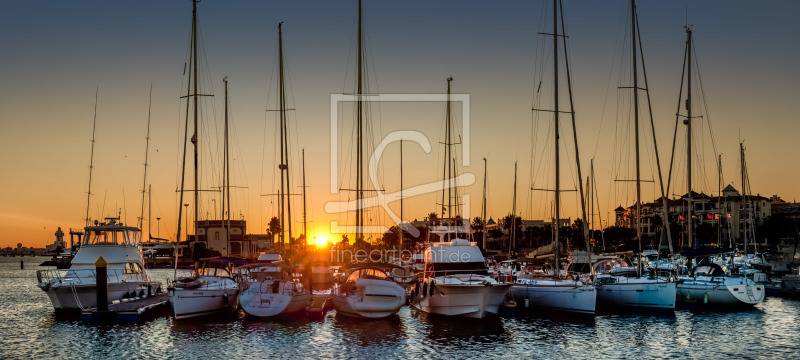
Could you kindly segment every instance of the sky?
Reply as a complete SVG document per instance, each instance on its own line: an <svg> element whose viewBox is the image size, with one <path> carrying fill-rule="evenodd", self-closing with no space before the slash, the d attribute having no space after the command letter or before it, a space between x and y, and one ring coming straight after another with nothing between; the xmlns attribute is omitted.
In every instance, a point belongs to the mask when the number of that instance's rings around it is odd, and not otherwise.
<svg viewBox="0 0 800 360"><path fill-rule="evenodd" d="M131 2L54 2L6 1L0 16L0 227L0 246L42 246L52 242L56 229L81 228L86 215L92 128L97 90L96 129L89 218L120 215L125 223L136 224L141 211L143 182L152 186L152 216L145 210L143 228L154 236L174 238L179 204L178 193L186 105L184 67L188 55L191 26L191 1L145 1ZM215 96L203 98L204 127L201 131L201 188L219 187L221 126L224 115L224 77L228 77L231 129L231 215L247 219L249 233L264 233L268 219L278 213L274 192L280 187L277 164L276 103L277 23L282 21L288 92L292 188L301 192L301 148L305 151L309 237L336 237L330 223L354 224L353 213L333 214L325 210L328 202L352 200L353 180L352 104L345 103L331 116L331 95L354 93L356 1L223 1L207 0L198 4L202 49L202 91ZM417 99L446 92L446 77L453 76L452 92L468 103L454 103L453 120L462 144L456 148L458 174L471 174L472 182L459 189L464 215L479 216L484 175L483 158L487 158L488 215L496 219L513 211L514 163L518 163L516 213L527 219L552 218L552 196L528 188L553 188L551 115L530 111L533 106L552 109L551 38L536 33L552 29L550 1L442 1L364 2L369 93L412 95ZM738 143L744 140L752 193L792 200L800 198L797 135L800 131L798 94L800 46L800 3L793 1L644 1L637 6L657 139L664 172L671 152L687 25L692 25L704 96L697 141L694 189L710 194L717 193L716 154L722 153L723 182L740 189ZM634 202L629 186L616 181L630 176L631 155L625 121L629 102L618 86L628 86L626 28L628 1L564 0L581 168L586 178L593 157L600 210L604 223L613 208ZM376 144L396 130L423 134L432 147L427 154L419 144L404 142L403 184L406 189L442 181L445 103L441 101L408 101L370 104L370 143ZM388 144L377 173L379 190L391 193L400 190L399 144ZM562 188L575 189L577 183L570 120L562 116ZM440 210L440 191L405 199L403 219L410 221ZM220 194L206 191L199 206L200 219L219 218ZM578 218L577 193L564 193L562 217ZM367 213L369 225L390 225L390 217L380 209ZM644 178L655 180L652 150L644 150ZM301 227L302 201L292 195L294 233ZM685 171L675 170L672 194L685 193ZM151 120L147 180L143 178L148 108ZM679 130L675 169L683 167L684 130ZM645 201L658 197L655 182L642 186ZM561 108L568 106L562 82ZM652 148L652 137L644 136L645 148ZM331 153L341 159L332 170ZM331 130L332 117L338 119L335 135ZM340 146L331 151L332 135ZM390 208L400 214L397 201Z"/></svg>

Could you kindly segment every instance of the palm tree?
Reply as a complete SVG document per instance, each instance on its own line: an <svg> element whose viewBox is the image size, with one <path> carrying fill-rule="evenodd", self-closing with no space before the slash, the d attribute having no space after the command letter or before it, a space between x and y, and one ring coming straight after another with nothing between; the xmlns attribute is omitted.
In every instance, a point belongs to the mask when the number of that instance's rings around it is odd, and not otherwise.
<svg viewBox="0 0 800 360"><path fill-rule="evenodd" d="M275 243L275 235L281 232L282 230L281 228L279 219L276 217L272 217L269 222L267 231L271 238L272 238L273 244Z"/></svg>
<svg viewBox="0 0 800 360"><path fill-rule="evenodd" d="M428 218L429 222L434 222L439 219L438 218L437 214L434 212L432 212L428 214Z"/></svg>

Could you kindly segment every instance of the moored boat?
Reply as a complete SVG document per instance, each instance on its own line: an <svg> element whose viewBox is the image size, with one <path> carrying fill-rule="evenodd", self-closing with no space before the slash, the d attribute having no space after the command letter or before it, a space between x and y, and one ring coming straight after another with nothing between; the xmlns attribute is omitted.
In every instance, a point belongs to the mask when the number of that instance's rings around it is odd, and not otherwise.
<svg viewBox="0 0 800 360"><path fill-rule="evenodd" d="M364 264L348 269L345 281L334 286L331 292L331 299L338 314L350 317L363 318L384 318L395 314L406 302L405 291L400 285L393 281L390 275L384 270L385 266Z"/></svg>
<svg viewBox="0 0 800 360"><path fill-rule="evenodd" d="M107 264L108 302L126 298L139 297L160 292L161 283L151 281L144 267L144 262L140 248L141 234L140 229L117 223L118 218L106 218L106 222L85 227L85 234L80 249L73 259L70 267L67 271L59 270L37 270L38 287L46 293L51 301L55 310L59 312L77 311L97 306L97 291L96 264L101 257Z"/></svg>

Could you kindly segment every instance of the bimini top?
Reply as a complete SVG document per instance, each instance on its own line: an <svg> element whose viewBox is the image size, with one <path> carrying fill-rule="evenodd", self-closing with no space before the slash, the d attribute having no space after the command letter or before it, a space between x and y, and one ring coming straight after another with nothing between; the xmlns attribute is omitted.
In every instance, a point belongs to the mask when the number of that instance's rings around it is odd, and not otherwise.
<svg viewBox="0 0 800 360"><path fill-rule="evenodd" d="M141 241L141 232L139 228L127 226L117 222L120 218L106 218L106 223L99 224L95 219L95 226L89 226L85 227L85 235L81 245L117 245L138 246Z"/></svg>
<svg viewBox="0 0 800 360"><path fill-rule="evenodd" d="M280 254L276 253L264 253L259 255L257 259L258 262L264 262L268 263L282 261L282 258Z"/></svg>
<svg viewBox="0 0 800 360"><path fill-rule="evenodd" d="M425 263L454 263L477 262L483 263L484 259L480 249L473 243L465 239L455 239L449 242L436 242L431 244L425 251Z"/></svg>

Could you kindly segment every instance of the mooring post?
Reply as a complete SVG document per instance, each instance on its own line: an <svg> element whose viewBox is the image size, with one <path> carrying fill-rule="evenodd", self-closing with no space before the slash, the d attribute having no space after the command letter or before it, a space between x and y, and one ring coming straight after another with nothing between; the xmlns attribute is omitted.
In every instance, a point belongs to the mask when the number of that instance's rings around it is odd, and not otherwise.
<svg viewBox="0 0 800 360"><path fill-rule="evenodd" d="M20 269L24 269L24 261L22 260L20 260Z"/></svg>
<svg viewBox="0 0 800 360"><path fill-rule="evenodd" d="M97 311L104 312L108 311L108 297L107 274L107 262L101 255L95 263L96 269L96 275Z"/></svg>

